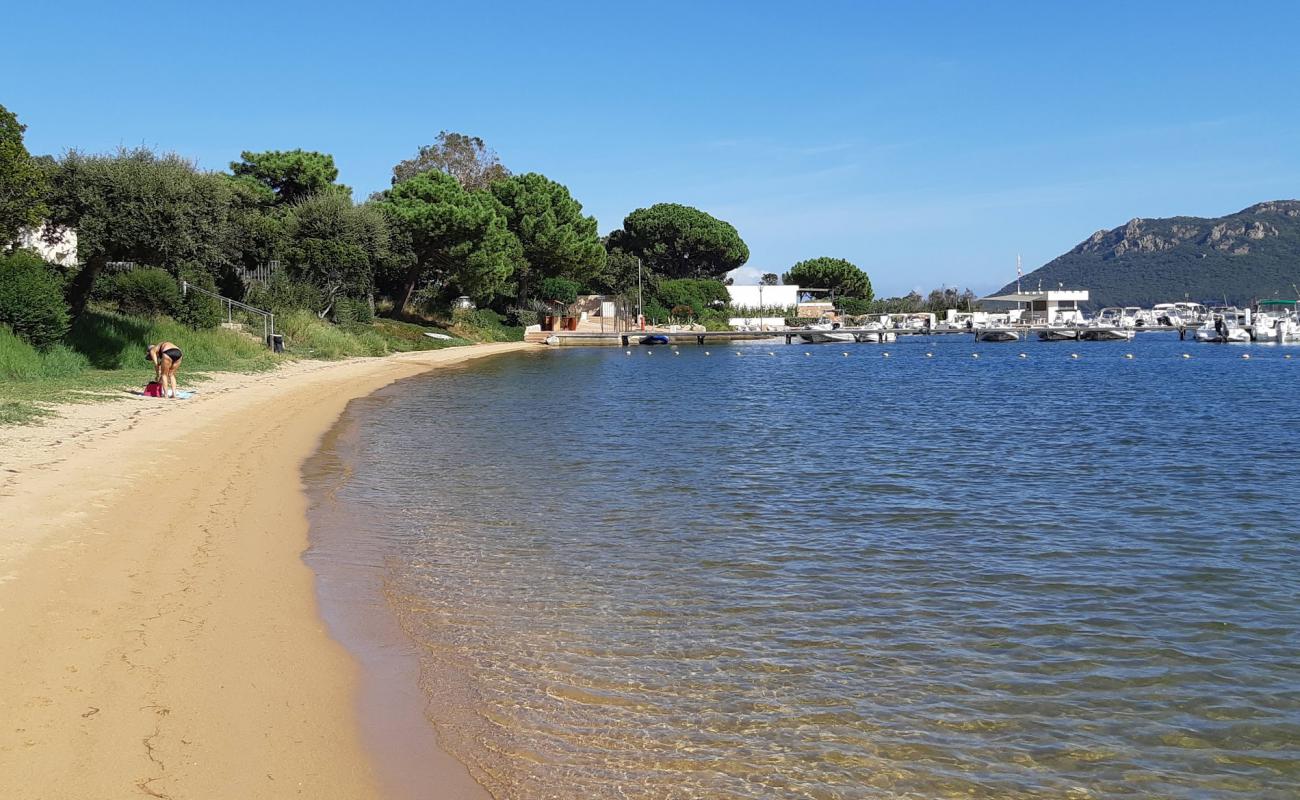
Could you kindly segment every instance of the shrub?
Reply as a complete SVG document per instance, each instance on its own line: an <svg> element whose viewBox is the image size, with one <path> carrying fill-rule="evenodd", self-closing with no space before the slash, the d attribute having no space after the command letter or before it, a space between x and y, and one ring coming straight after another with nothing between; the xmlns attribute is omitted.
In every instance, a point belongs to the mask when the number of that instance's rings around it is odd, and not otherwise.
<svg viewBox="0 0 1300 800"><path fill-rule="evenodd" d="M834 300L834 307L842 314L850 316L859 316L871 313L871 301L865 299L854 297L841 297Z"/></svg>
<svg viewBox="0 0 1300 800"><path fill-rule="evenodd" d="M68 330L69 320L61 282L53 271L36 254L20 250L0 258L0 324L8 325L13 332L37 348L46 348L62 338Z"/></svg>
<svg viewBox="0 0 1300 800"><path fill-rule="evenodd" d="M458 309L452 315L453 323L450 329L458 335L468 339L483 341L518 341L523 339L523 328L506 326L502 315L489 309Z"/></svg>
<svg viewBox="0 0 1300 800"><path fill-rule="evenodd" d="M514 326L524 327L539 324L540 316L538 312L530 309L510 308L507 314L507 320Z"/></svg>
<svg viewBox="0 0 1300 800"><path fill-rule="evenodd" d="M694 318L696 315L696 311L692 306L683 304L673 306L670 312L673 317L686 318Z"/></svg>
<svg viewBox="0 0 1300 800"><path fill-rule="evenodd" d="M311 284L292 280L281 270L273 274L265 284L252 287L247 294L244 302L254 307L281 315L297 310L305 310L318 313L325 308L324 299L319 289Z"/></svg>
<svg viewBox="0 0 1300 800"><path fill-rule="evenodd" d="M178 315L181 304L180 290L177 281L165 270L154 268L141 268L122 273L113 277L107 295L116 305L119 311L127 315L144 316Z"/></svg>
<svg viewBox="0 0 1300 800"><path fill-rule="evenodd" d="M653 300L643 305L642 313L647 321L656 322L666 322L670 315L669 310Z"/></svg>
<svg viewBox="0 0 1300 800"><path fill-rule="evenodd" d="M700 317L706 309L719 307L729 302L729 294L725 285L719 281L703 279L675 279L661 282L655 291L655 298L660 306L673 309L674 316L685 316L675 310L684 305L692 310L690 316Z"/></svg>
<svg viewBox="0 0 1300 800"><path fill-rule="evenodd" d="M568 306L576 302L580 286L575 282L564 278L552 277L543 280L539 287L539 292L543 299L558 304Z"/></svg>
<svg viewBox="0 0 1300 800"><path fill-rule="evenodd" d="M337 324L369 324L373 319L373 313L368 300L348 297L340 297L335 300L332 312L332 317Z"/></svg>
<svg viewBox="0 0 1300 800"><path fill-rule="evenodd" d="M187 326L196 329L208 329L217 327L223 319L222 304L214 298L195 291L183 292L175 314L176 318ZM216 285L212 277L205 272L194 270L183 274L186 280L191 284L213 292L217 291Z"/></svg>

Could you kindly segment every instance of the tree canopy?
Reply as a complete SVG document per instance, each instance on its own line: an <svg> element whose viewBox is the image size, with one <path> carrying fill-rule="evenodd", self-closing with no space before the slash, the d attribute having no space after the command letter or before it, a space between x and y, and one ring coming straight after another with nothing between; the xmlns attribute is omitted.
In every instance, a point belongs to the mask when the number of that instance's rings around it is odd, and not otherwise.
<svg viewBox="0 0 1300 800"><path fill-rule="evenodd" d="M844 259L827 257L820 257L799 262L783 275L782 279L785 284L796 284L803 287L828 289L834 297L854 297L869 301L874 297L870 280L866 273L854 264Z"/></svg>
<svg viewBox="0 0 1300 800"><path fill-rule="evenodd" d="M16 116L0 104L0 252L16 239L21 230L39 225L46 210L42 202L42 196L45 190L45 176L30 156L24 144L23 137L26 127L19 123Z"/></svg>
<svg viewBox="0 0 1300 800"><path fill-rule="evenodd" d="M728 272L741 266L748 260L749 250L733 226L693 207L678 204L664 203L636 210L625 218L623 228L610 234L610 245L642 258L648 267L668 278L720 278Z"/></svg>
<svg viewBox="0 0 1300 800"><path fill-rule="evenodd" d="M421 146L414 157L402 161L394 166L392 182L395 185L417 175L430 171L438 171L453 176L465 189L485 189L494 181L507 177L511 174L501 163L495 151L488 147L481 138L443 130L439 134L434 144Z"/></svg>
<svg viewBox="0 0 1300 800"><path fill-rule="evenodd" d="M326 302L326 311L337 296L367 297L373 289L375 275L383 271L393 258L387 222L380 208L367 205L355 206L348 198L333 192L323 192L303 199L287 209L284 228L287 241L285 255L291 276L311 283L319 289Z"/></svg>
<svg viewBox="0 0 1300 800"><path fill-rule="evenodd" d="M490 193L466 191L454 177L442 172L429 170L398 184L380 196L379 202L387 206L409 236L415 260L403 278L398 305L402 307L409 303L418 284L423 281L445 289L453 288L480 301L490 301L494 296L506 293L523 256L519 241L508 229L503 209Z"/></svg>
<svg viewBox="0 0 1300 800"><path fill-rule="evenodd" d="M509 230L517 237L522 249L523 261L517 275L519 296L529 296L532 282L549 277L563 277L588 287L605 267L606 253L599 237L595 217L582 215L582 205L571 196L567 187L535 172L501 179L491 184L490 191L502 207Z"/></svg>
<svg viewBox="0 0 1300 800"><path fill-rule="evenodd" d="M344 193L350 196L350 189L334 183L339 175L332 155L296 149L289 151L241 152L241 161L231 162L232 173L238 179L245 179L270 190L278 203L292 203L314 194L328 190Z"/></svg>
<svg viewBox="0 0 1300 800"><path fill-rule="evenodd" d="M769 286L775 286L780 284L780 279L778 275L774 273L764 273L760 279L760 285Z"/></svg>
<svg viewBox="0 0 1300 800"><path fill-rule="evenodd" d="M237 246L230 221L231 182L213 173L200 172L193 163L173 154L159 156L144 148L107 155L84 155L72 150L52 169L49 202L51 223L77 230L79 257L83 265L70 287L69 298L74 315L82 311L101 268L109 261L129 261L169 268L174 274L186 266L213 269L226 261Z"/></svg>

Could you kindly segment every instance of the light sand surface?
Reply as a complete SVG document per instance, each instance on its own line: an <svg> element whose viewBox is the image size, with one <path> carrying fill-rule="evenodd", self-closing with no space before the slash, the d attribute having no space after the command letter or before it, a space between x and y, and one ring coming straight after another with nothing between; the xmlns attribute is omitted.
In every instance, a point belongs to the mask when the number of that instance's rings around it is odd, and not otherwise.
<svg viewBox="0 0 1300 800"><path fill-rule="evenodd" d="M0 798L36 798L366 798L392 795L363 744L357 721L357 662L329 635L318 612L312 574L300 559L308 538L299 467L351 399L433 367L528 347L514 342L334 363L298 362L266 375L225 375L200 385L196 397L182 401L147 399L68 407L60 417L40 426L0 429ZM437 781L429 797L485 797L461 765L441 753L429 753Z"/></svg>

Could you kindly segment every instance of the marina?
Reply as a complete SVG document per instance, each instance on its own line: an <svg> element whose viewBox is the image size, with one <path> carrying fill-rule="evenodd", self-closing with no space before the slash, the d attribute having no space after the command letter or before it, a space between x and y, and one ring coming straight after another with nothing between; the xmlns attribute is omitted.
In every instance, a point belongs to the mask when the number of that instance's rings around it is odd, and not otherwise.
<svg viewBox="0 0 1300 800"><path fill-rule="evenodd" d="M727 344L733 342L784 339L785 344L808 343L809 331L801 328L776 328L768 330L746 330L712 331L678 330L628 331L613 333L573 331L545 332L544 337L531 332L528 338L554 346L630 346L643 344L643 340L652 335L666 339L662 344L689 345ZM1107 334L1114 334L1116 340L1130 339L1134 329L1117 326L1006 326L963 329L937 327L929 329L902 328L885 331L898 337L963 336L982 341L1015 341L1036 338L1043 341L1090 340L1103 340ZM853 338L841 340L845 343L877 343L881 328L855 327L839 327L833 331ZM1180 340L1188 338L1197 328L1186 326L1152 326L1139 329L1141 333L1163 333L1176 334ZM1239 328L1248 333L1248 341L1256 341L1256 326L1250 325ZM998 334L1008 338L989 338Z"/></svg>

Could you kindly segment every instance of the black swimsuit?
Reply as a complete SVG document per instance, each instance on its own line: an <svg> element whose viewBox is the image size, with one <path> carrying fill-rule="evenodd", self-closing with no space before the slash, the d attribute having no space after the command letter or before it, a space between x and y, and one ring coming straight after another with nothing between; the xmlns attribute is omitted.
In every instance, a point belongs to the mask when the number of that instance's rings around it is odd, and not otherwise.
<svg viewBox="0 0 1300 800"><path fill-rule="evenodd" d="M178 363L182 357L182 353L180 349L172 347L165 351L163 351L161 355L168 357L174 363Z"/></svg>

